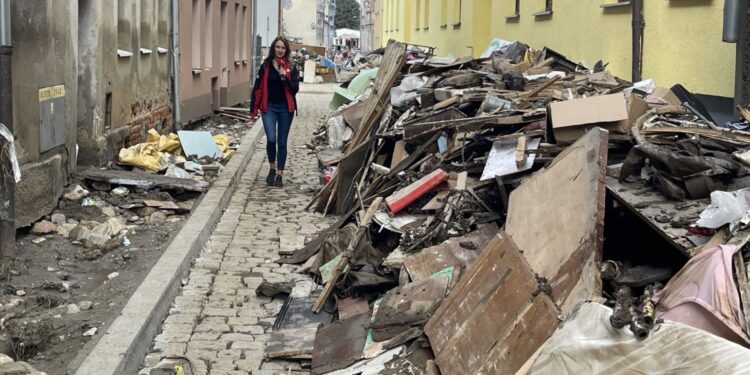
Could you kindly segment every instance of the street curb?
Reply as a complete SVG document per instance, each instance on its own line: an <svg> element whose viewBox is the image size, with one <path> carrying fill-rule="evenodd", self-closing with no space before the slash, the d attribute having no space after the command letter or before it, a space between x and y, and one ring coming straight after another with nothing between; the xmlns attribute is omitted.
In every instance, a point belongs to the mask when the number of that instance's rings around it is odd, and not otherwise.
<svg viewBox="0 0 750 375"><path fill-rule="evenodd" d="M74 373L78 375L109 374L136 374L158 331L181 287L181 280L188 275L192 262L206 244L213 229L218 222L229 203L242 175L250 161L258 142L263 134L262 124L258 120L243 137L239 148L177 234L117 317Z"/></svg>

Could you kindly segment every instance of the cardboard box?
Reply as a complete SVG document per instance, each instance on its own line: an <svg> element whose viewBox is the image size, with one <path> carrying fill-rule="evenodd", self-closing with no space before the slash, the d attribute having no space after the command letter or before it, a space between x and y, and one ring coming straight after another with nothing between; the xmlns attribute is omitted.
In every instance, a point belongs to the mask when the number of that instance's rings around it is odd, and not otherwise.
<svg viewBox="0 0 750 375"><path fill-rule="evenodd" d="M631 96L628 100L628 114L629 118L628 123L628 133L633 126L634 126L635 122L649 110L649 104L644 100L636 96Z"/></svg>
<svg viewBox="0 0 750 375"><path fill-rule="evenodd" d="M618 93L616 94L604 95L566 101L554 102L548 106L547 129L547 134L552 136L557 143L564 144L573 143L590 129L594 127L601 127L610 131L620 133L629 133L630 125L636 120L631 120L624 94Z"/></svg>
<svg viewBox="0 0 750 375"><path fill-rule="evenodd" d="M654 89L653 93L646 97L646 102L653 107L668 105L675 106L681 106L682 102L670 89L662 87L658 87Z"/></svg>

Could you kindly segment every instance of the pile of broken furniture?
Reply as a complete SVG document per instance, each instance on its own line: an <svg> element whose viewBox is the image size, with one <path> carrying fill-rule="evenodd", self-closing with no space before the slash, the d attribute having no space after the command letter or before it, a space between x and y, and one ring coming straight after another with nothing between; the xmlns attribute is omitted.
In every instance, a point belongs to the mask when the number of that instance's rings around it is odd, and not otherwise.
<svg viewBox="0 0 750 375"><path fill-rule="evenodd" d="M405 45L390 40L370 89L356 100L340 107L309 147L317 153L325 184L310 205L317 211L340 216L338 222L296 251L281 254L278 263L297 264L320 285L314 289L291 286L266 349L266 357L298 360L314 374L417 374L610 373L620 371L659 373L688 369L692 373L715 371L734 373L743 368L749 337L750 298L743 247L750 237L748 207L735 211L722 202L744 202L750 144L747 122L718 126L697 100L679 85L669 90L630 83L611 76L601 64L590 70L549 49L536 50L516 41L486 58L451 61L423 60L405 62ZM632 238L654 236L664 246L643 251L646 260L611 251L618 246L607 239L615 229ZM640 226L604 225L608 216L633 216ZM647 261L671 251L683 259L670 267ZM265 294L272 285L264 283L257 292Z"/></svg>

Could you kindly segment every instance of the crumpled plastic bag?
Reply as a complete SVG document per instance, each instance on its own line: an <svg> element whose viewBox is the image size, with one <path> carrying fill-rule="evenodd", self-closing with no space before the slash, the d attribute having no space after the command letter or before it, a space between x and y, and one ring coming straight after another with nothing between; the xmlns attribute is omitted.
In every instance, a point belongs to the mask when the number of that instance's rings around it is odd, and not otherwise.
<svg viewBox="0 0 750 375"><path fill-rule="evenodd" d="M332 116L327 122L327 133L328 143L329 147L336 149L341 148L343 145L344 141L343 137L346 126L345 122L344 124L343 116Z"/></svg>
<svg viewBox="0 0 750 375"><path fill-rule="evenodd" d="M229 149L230 141L229 137L223 134L213 135L213 138L218 147L223 153L222 157L225 159L228 159L235 154L235 150Z"/></svg>
<svg viewBox="0 0 750 375"><path fill-rule="evenodd" d="M391 103L394 107L398 107L418 97L418 93L415 91L425 85L428 79L427 77L415 76L408 76L403 79L400 85L392 88L390 94Z"/></svg>
<svg viewBox="0 0 750 375"><path fill-rule="evenodd" d="M148 130L148 135L146 143L157 143L158 151L163 152L167 152L172 154L178 156L182 155L182 148L177 134L171 133L167 135L161 135L154 129Z"/></svg>
<svg viewBox="0 0 750 375"><path fill-rule="evenodd" d="M714 229L719 228L726 224L733 224L739 222L747 214L750 208L746 199L746 189L733 192L715 191L710 194L711 204L700 214L700 218L695 224L701 227Z"/></svg>

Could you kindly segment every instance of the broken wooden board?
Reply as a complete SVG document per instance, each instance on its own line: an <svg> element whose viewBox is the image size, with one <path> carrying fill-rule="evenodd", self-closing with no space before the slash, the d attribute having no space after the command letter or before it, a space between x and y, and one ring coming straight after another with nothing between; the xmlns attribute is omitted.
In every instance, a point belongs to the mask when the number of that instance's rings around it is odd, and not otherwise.
<svg viewBox="0 0 750 375"><path fill-rule="evenodd" d="M421 208L421 211L432 211L442 209L445 205L448 197L450 193L450 190L442 190L437 193L426 205Z"/></svg>
<svg viewBox="0 0 750 375"><path fill-rule="evenodd" d="M505 230L522 251L535 273L549 281L554 299L566 316L579 301L601 297L601 282L599 271L603 248L603 227L605 204L605 191L604 180L607 160L608 132L600 128L594 128L555 158L550 166L535 173L511 193Z"/></svg>
<svg viewBox="0 0 750 375"><path fill-rule="evenodd" d="M162 175L129 171L113 170L88 169L81 174L83 178L95 181L106 182L115 185L133 186L143 189L150 189L157 188L201 192L206 191L210 185L208 182L187 179L168 177Z"/></svg>
<svg viewBox="0 0 750 375"><path fill-rule="evenodd" d="M665 196L656 189L639 182L620 182L617 178L608 176L605 180L607 190L615 199L626 207L652 228L662 237L668 241L673 247L688 257L693 257L696 246L702 245L710 239L706 237L690 233L686 228L698 220L700 214L710 203L710 199L675 201Z"/></svg>
<svg viewBox="0 0 750 375"><path fill-rule="evenodd" d="M446 128L455 128L459 131L473 131L500 125L521 125L530 123L536 121L536 119L532 119L522 115L511 116L503 115L488 116L439 121L418 123L410 125L404 127L404 139L408 141L424 135L434 133Z"/></svg>
<svg viewBox="0 0 750 375"><path fill-rule="evenodd" d="M486 248L430 319L425 328L441 372L445 374L513 374L542 345L558 326L558 310L548 295L540 293L534 297L538 285L533 272L511 237L503 233L494 236ZM493 368L502 369L496 372ZM489 369L486 373L481 369Z"/></svg>
<svg viewBox="0 0 750 375"><path fill-rule="evenodd" d="M339 111L343 117L347 125L351 127L355 131L359 129L367 104L367 100L362 100L346 108L340 109Z"/></svg>
<svg viewBox="0 0 750 375"><path fill-rule="evenodd" d="M495 141L489 155L480 179L482 181L498 177L502 177L511 175L532 169L536 155L534 154L527 155L524 163L519 166L517 163L517 149L518 139L505 140ZM541 138L534 138L527 142L525 149L532 150L538 149L541 142Z"/></svg>
<svg viewBox="0 0 750 375"><path fill-rule="evenodd" d="M372 339L377 342L388 340L407 330L413 325L421 326L428 319L430 315L446 296L453 274L452 268L437 273L427 278L392 289L385 294L375 314L372 324L373 331Z"/></svg>
<svg viewBox="0 0 750 375"><path fill-rule="evenodd" d="M363 349L365 345L370 318L370 314L361 314L349 319L341 320L320 328L315 335L315 342L312 360L312 375L323 374L348 367L363 358Z"/></svg>
<svg viewBox="0 0 750 375"><path fill-rule="evenodd" d="M370 315L371 313L369 305L366 299L362 298L357 298L351 297L349 298L345 298L338 300L337 306L339 314L339 319L344 320L361 314L365 314Z"/></svg>
<svg viewBox="0 0 750 375"><path fill-rule="evenodd" d="M481 252L487 245L492 237L496 235L498 231L497 225L493 223L485 226L464 236L451 238L438 245L426 248L419 252L405 258L403 262L404 267L413 281L417 281L425 279L437 272L448 267L466 268L470 265L480 256Z"/></svg>
<svg viewBox="0 0 750 375"><path fill-rule="evenodd" d="M298 328L285 329L271 332L271 333L264 352L266 358L310 359L313 353L317 329L316 325L311 325Z"/></svg>
<svg viewBox="0 0 750 375"><path fill-rule="evenodd" d="M408 156L408 155L405 149L405 142L402 140L398 140L400 141L395 142L390 165L390 168L394 168L396 166Z"/></svg>

